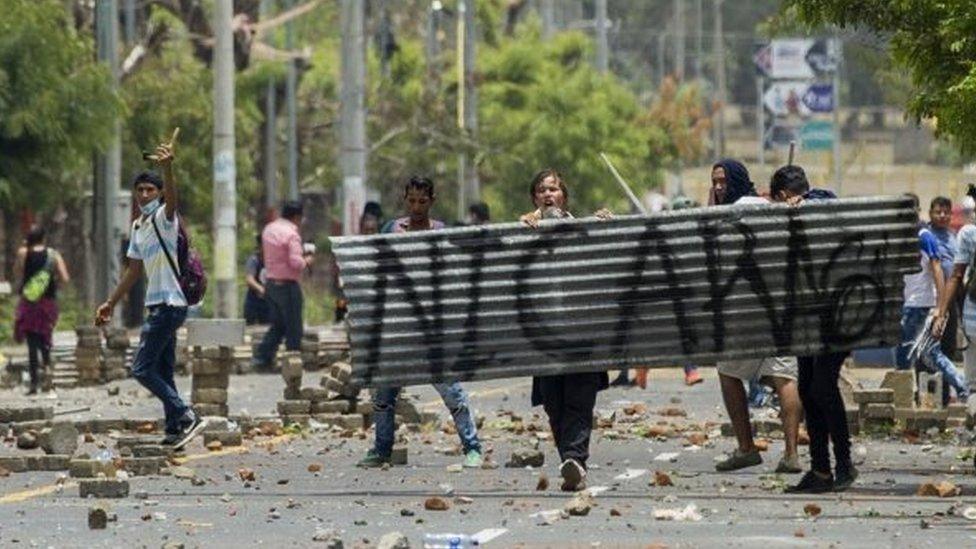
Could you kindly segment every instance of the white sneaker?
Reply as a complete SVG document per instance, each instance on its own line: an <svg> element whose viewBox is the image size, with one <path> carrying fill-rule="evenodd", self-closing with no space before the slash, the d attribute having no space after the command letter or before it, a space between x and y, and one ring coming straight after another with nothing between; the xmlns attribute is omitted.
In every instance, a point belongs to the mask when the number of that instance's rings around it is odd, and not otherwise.
<svg viewBox="0 0 976 549"><path fill-rule="evenodd" d="M579 491L585 489L585 483L586 471L579 462L574 459L567 459L560 465L560 473L563 479L563 482L561 487L562 491Z"/></svg>

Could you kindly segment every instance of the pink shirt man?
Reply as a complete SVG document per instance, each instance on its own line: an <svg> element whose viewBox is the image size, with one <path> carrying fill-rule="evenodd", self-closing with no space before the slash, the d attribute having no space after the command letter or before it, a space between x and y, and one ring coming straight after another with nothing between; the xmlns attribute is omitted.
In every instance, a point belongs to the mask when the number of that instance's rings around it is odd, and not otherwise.
<svg viewBox="0 0 976 549"><path fill-rule="evenodd" d="M262 243L265 265L265 271L268 279L282 281L286 280L299 281L307 264L303 254L302 241L297 227L291 220L280 218L266 225L262 235Z"/></svg>

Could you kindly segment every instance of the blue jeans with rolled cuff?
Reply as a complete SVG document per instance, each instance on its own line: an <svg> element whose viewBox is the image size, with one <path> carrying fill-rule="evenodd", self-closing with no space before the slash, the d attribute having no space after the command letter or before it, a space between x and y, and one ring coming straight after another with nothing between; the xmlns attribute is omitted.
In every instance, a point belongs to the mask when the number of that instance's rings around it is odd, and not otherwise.
<svg viewBox="0 0 976 549"><path fill-rule="evenodd" d="M460 441L465 453L474 450L481 452L481 445L477 433L477 428L469 405L468 396L459 382L432 384L441 396L444 403L452 415ZM398 396L401 391L401 387L380 387L374 391L373 400L375 431L375 438L374 453L384 457L391 455L395 439L395 409Z"/></svg>

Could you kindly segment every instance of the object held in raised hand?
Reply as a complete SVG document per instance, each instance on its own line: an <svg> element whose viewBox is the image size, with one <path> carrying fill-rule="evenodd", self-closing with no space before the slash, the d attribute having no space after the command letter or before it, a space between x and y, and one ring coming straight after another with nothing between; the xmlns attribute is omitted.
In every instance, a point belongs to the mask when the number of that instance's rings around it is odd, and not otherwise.
<svg viewBox="0 0 976 549"><path fill-rule="evenodd" d="M169 141L166 145L172 148L176 142L180 132L180 127L176 127ZM146 151L142 151L142 156L144 160L156 161L159 159L157 155L150 153Z"/></svg>

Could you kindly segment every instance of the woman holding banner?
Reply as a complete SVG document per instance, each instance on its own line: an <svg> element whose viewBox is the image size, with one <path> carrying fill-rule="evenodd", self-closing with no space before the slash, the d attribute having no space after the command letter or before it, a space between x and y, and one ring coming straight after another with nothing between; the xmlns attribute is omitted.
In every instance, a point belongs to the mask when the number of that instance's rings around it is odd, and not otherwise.
<svg viewBox="0 0 976 549"><path fill-rule="evenodd" d="M531 402L533 406L542 405L548 417L554 440L561 460L560 471L563 481L561 487L562 491L580 491L585 489L590 436L597 393L609 386L609 375L605 372L586 372L548 376L537 376L533 378ZM535 210L520 216L520 222L532 228L537 228L541 219L573 218L566 208L568 201L568 190L560 174L552 169L545 169L537 173L531 182L529 191ZM599 210L595 215L602 220L613 216L608 210Z"/></svg>

